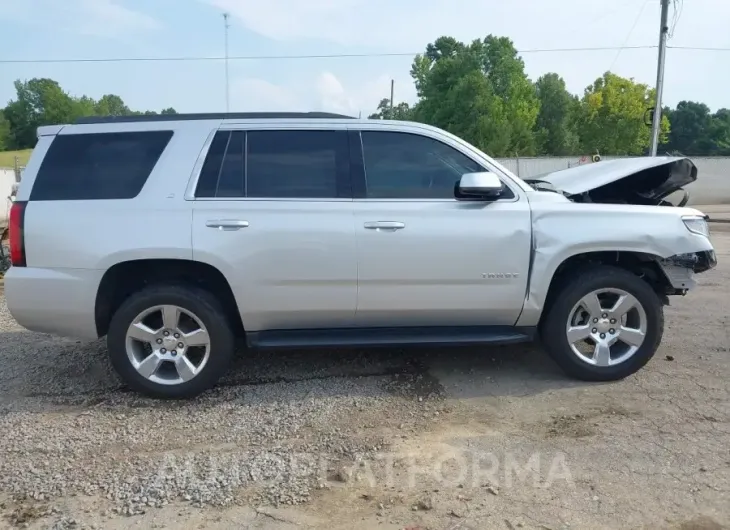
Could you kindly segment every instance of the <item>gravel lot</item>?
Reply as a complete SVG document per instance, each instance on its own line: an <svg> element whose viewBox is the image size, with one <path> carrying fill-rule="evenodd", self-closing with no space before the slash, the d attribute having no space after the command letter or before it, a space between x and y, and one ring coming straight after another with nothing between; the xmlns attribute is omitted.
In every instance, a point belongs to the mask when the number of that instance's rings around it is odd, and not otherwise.
<svg viewBox="0 0 730 530"><path fill-rule="evenodd" d="M0 300L0 527L55 528L326 528L330 529L637 528L712 529L730 526L730 314L730 231L715 234L720 267L702 276L699 289L668 307L664 345L650 365L635 376L615 384L586 384L568 380L542 352L531 347L285 352L248 355L221 386L192 403L169 403L143 399L125 390L109 370L103 342L85 343L26 332L16 325Z"/></svg>

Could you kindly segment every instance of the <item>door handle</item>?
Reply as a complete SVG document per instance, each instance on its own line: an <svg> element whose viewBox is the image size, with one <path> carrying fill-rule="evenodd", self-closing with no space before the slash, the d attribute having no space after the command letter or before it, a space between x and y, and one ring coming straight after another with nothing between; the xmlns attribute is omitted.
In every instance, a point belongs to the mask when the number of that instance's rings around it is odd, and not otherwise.
<svg viewBox="0 0 730 530"><path fill-rule="evenodd" d="M364 229L382 230L386 230L393 231L405 228L405 223L401 222L391 221L374 221L370 222L364 222Z"/></svg>
<svg viewBox="0 0 730 530"><path fill-rule="evenodd" d="M248 227L250 222L244 220L226 219L221 219L219 220L210 220L206 221L206 227L215 228L224 231L233 231Z"/></svg>

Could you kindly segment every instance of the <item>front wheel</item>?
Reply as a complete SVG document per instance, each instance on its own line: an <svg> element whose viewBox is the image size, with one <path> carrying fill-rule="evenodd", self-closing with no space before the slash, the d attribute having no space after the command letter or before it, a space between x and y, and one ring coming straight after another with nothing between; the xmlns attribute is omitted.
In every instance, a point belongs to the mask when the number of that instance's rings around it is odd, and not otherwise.
<svg viewBox="0 0 730 530"><path fill-rule="evenodd" d="M188 398L196 396L214 385L227 369L234 354L234 337L225 314L216 298L209 292L192 286L152 285L130 296L113 315L107 339L111 363L119 375L132 389L154 397L165 398Z"/></svg>
<svg viewBox="0 0 730 530"><path fill-rule="evenodd" d="M631 272L611 266L598 266L577 275L562 283L541 325L541 335L545 349L566 373L578 379L592 381L608 381L622 379L638 371L654 356L662 338L664 322L662 302L649 284Z"/></svg>

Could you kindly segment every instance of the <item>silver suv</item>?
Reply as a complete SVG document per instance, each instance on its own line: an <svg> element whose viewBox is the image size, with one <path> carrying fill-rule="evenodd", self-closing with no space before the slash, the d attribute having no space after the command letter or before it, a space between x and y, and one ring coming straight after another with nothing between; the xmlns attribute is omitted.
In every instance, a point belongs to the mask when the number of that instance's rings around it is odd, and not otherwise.
<svg viewBox="0 0 730 530"><path fill-rule="evenodd" d="M514 343L540 337L545 349L568 374L586 380L615 380L636 372L655 354L663 334L663 306L671 295L685 294L694 284L693 275L717 264L705 217L695 209L672 206L669 196L681 195L683 186L697 179L696 167L686 158L635 158L580 166L525 182L471 145L441 130L418 123L362 120L322 113L152 116L83 119L73 125L43 126L11 212L11 266L5 284L8 307L17 321L29 330L90 339L106 336L112 365L131 388L154 396L173 398L193 396L212 386L227 369L238 337L251 348L359 345Z"/></svg>

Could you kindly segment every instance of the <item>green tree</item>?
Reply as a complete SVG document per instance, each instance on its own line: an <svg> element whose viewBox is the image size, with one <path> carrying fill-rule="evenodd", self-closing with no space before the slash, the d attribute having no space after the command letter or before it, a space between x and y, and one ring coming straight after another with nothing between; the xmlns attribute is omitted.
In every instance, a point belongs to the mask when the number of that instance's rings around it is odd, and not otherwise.
<svg viewBox="0 0 730 530"><path fill-rule="evenodd" d="M132 114L132 112L118 95L110 94L102 96L102 98L95 104L95 114L101 116L124 116Z"/></svg>
<svg viewBox="0 0 730 530"><path fill-rule="evenodd" d="M663 150L680 153L688 155L707 154L714 150L714 143L710 135L713 118L709 108L706 104L690 101L680 101L675 109L667 109L665 113L671 125L671 130L666 143L661 146Z"/></svg>
<svg viewBox="0 0 730 530"><path fill-rule="evenodd" d="M577 120L579 109L579 99L568 91L564 80L557 73L548 73L538 79L535 84L537 96L540 103L540 108L535 127L535 138L538 153L558 156L578 154L580 141L577 131Z"/></svg>
<svg viewBox="0 0 730 530"><path fill-rule="evenodd" d="M712 117L710 135L714 143L714 153L710 153L719 156L730 156L730 109L724 108L717 111Z"/></svg>
<svg viewBox="0 0 730 530"><path fill-rule="evenodd" d="M84 116L129 115L142 113L130 110L119 95L110 94L104 95L97 101L87 96L74 97L65 92L55 80L44 78L36 78L26 81L15 81L16 99L10 101L0 114L0 149L19 149L33 147L36 141L37 128L43 125L71 123ZM176 114L175 108L169 107L161 111L162 114ZM154 110L145 113L156 114Z"/></svg>
<svg viewBox="0 0 730 530"><path fill-rule="evenodd" d="M440 127L461 137L495 156L511 156L517 154L533 154L535 150L533 130L539 109L535 88L524 73L524 65L510 39L490 36L482 40L476 40L467 45L449 37L442 37L427 46L425 54L415 57L411 70L419 99L413 110L413 119Z"/></svg>
<svg viewBox="0 0 730 530"><path fill-rule="evenodd" d="M390 103L390 99L386 98L380 101L377 108L377 112L368 116L369 119L398 120L407 121L412 119L412 110L408 104L404 102L395 105L391 108Z"/></svg>
<svg viewBox="0 0 730 530"><path fill-rule="evenodd" d="M650 129L645 123L644 118L647 109L651 107L654 100L654 89L608 72L586 89L582 102L578 129L583 150L589 152L598 151L603 154L622 155L643 155L650 143ZM666 142L669 131L669 119L663 115L661 125L660 142Z"/></svg>
<svg viewBox="0 0 730 530"><path fill-rule="evenodd" d="M15 82L17 99L9 103L3 112L10 124L11 134L11 148L26 148L34 146L36 139L36 130L38 126L51 124L68 123L73 117L75 108L74 101L60 86L55 80L44 78L35 78L25 82L19 80Z"/></svg>

